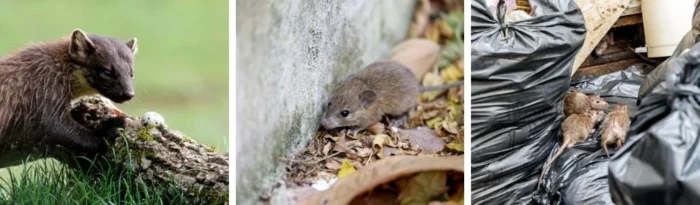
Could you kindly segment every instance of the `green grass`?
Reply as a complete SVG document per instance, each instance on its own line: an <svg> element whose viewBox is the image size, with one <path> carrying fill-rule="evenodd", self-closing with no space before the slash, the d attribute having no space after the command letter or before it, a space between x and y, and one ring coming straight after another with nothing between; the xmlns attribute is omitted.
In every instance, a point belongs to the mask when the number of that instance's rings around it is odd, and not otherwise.
<svg viewBox="0 0 700 205"><path fill-rule="evenodd" d="M194 199L186 197L184 193L170 184L149 184L139 179L130 169L120 169L118 165L113 162L107 162L104 170L95 175L88 174L67 167L53 160L40 160L34 162L30 167L25 163L20 172L23 177L18 178L11 175L2 181L6 186L0 186L0 197L8 201L0 200L0 204L177 204L208 203L200 198Z"/></svg>
<svg viewBox="0 0 700 205"><path fill-rule="evenodd" d="M220 152L228 152L228 2L224 0L209 1L161 0L142 1L138 0L106 1L80 0L44 0L18 1L0 0L0 31L2 35L0 42L0 56L31 42L52 40L69 35L74 28L82 28L85 32L113 36L126 40L132 37L138 37L139 52L136 57L135 66L135 78L136 98L119 107L131 115L139 116L148 111L154 111L163 115L169 127L180 131L200 142L215 146ZM22 172L23 166L0 170L0 179L8 179L10 171L17 173ZM34 163L29 163L29 170L41 170L30 168Z"/></svg>

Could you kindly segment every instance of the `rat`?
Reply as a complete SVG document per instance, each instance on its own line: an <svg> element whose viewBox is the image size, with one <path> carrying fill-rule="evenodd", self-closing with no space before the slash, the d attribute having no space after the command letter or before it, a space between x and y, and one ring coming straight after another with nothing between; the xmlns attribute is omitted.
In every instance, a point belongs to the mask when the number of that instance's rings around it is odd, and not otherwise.
<svg viewBox="0 0 700 205"><path fill-rule="evenodd" d="M612 144L616 144L615 149L619 149L626 140L626 135L630 125L630 121L628 113L627 105L617 104L614 108L608 115L608 116L603 123L601 133L602 138L601 145L608 158L610 157L607 147L607 145Z"/></svg>
<svg viewBox="0 0 700 205"><path fill-rule="evenodd" d="M559 150L554 154L552 158L547 161L543 166L542 173L538 181L538 188L545 174L545 170L561 155L566 148L569 148L578 143L585 141L586 138L595 131L595 124L601 120L600 116L604 112L597 110L590 110L585 113L581 114L573 114L567 117L561 125L561 130L563 138L563 141Z"/></svg>
<svg viewBox="0 0 700 205"><path fill-rule="evenodd" d="M116 103L126 102L135 96L133 84L133 63L137 48L136 38L125 40L93 34L88 35L76 28L68 37L53 41L32 44L17 50L0 58L0 167L10 166L19 163L38 148L40 152L50 151L48 155L70 165L74 160L70 158L60 158L56 149L61 147L72 153L85 156L106 152L108 147L105 138L115 129L124 125L126 120L122 118L114 118L106 123L105 130L93 131L78 123L70 113L71 101L86 96L99 94ZM7 156L6 152L20 152L26 154Z"/></svg>
<svg viewBox="0 0 700 205"><path fill-rule="evenodd" d="M462 85L464 80L445 85L424 87L420 86L413 73L403 65L395 61L389 60L383 60L371 64L362 70L347 77L338 88L333 91L322 116L321 121L322 127L327 130L338 128L347 128L356 134L360 131L380 121L383 116L387 116L393 120L392 125L400 124L406 120L408 112L418 105L419 93L428 91L443 90Z"/></svg>
<svg viewBox="0 0 700 205"><path fill-rule="evenodd" d="M579 91L572 91L567 94L564 99L564 110L565 118L572 114L581 114L586 112L591 109L596 110L604 110L608 108L608 103L598 95L593 95L589 96Z"/></svg>

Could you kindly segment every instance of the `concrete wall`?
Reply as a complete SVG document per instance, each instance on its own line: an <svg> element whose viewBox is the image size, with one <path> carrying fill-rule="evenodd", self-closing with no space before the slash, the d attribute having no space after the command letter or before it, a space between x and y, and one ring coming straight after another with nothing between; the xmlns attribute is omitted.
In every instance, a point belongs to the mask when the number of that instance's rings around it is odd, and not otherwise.
<svg viewBox="0 0 700 205"><path fill-rule="evenodd" d="M305 1L239 0L236 4L237 54L236 61L237 83L236 105L237 111L236 154L236 191L238 204L248 204L257 199L262 190L269 188L281 176L284 163L278 160L279 157L295 153L310 139L318 128L318 121L324 101L337 83L349 74L376 60L388 57L391 48L406 37L416 1L406 0L346 0L342 1L324 0Z"/></svg>

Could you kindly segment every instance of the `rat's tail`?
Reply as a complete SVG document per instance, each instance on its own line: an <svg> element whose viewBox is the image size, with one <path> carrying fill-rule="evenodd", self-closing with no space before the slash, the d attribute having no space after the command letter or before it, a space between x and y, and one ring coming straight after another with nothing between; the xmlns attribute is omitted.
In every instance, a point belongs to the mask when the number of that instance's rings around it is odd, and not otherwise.
<svg viewBox="0 0 700 205"><path fill-rule="evenodd" d="M449 88L460 86L464 84L464 80L461 80L456 82L448 84L435 86L431 86L425 87L421 86L419 89L420 92L424 92L440 90L451 89Z"/></svg>
<svg viewBox="0 0 700 205"><path fill-rule="evenodd" d="M548 167L558 158L558 156L562 154L564 150L568 147L568 144L570 144L570 140L565 140L560 148L552 157L552 158L547 161L543 167L542 172L538 180L537 185L537 189L539 189L539 187L544 176Z"/></svg>

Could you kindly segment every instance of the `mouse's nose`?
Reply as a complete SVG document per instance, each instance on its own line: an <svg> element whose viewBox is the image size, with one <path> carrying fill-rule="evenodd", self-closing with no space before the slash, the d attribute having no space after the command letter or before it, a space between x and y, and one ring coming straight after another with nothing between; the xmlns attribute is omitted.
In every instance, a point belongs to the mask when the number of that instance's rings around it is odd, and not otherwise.
<svg viewBox="0 0 700 205"><path fill-rule="evenodd" d="M322 127L325 129L330 129L332 127L331 123L329 119L322 119L321 122Z"/></svg>

